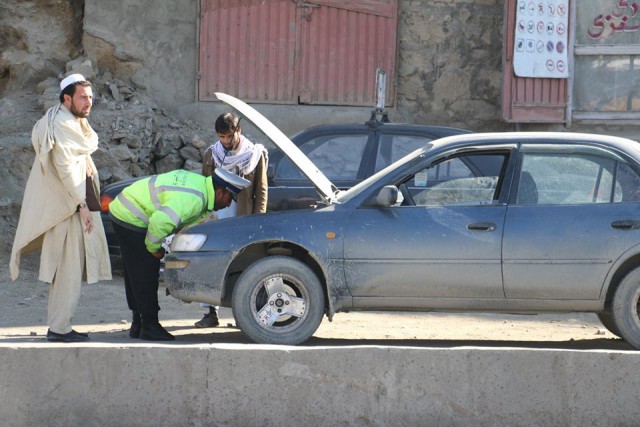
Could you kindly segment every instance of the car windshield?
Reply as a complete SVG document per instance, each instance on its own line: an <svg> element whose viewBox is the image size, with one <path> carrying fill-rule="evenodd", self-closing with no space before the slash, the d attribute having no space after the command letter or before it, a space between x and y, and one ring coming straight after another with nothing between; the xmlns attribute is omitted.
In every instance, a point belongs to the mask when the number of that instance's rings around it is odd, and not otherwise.
<svg viewBox="0 0 640 427"><path fill-rule="evenodd" d="M378 180L404 164L409 162L415 158L424 154L434 146L428 142L425 146L416 150L386 167L373 175L347 190L340 193L336 202L338 204L347 202L364 190L370 186L370 184Z"/></svg>

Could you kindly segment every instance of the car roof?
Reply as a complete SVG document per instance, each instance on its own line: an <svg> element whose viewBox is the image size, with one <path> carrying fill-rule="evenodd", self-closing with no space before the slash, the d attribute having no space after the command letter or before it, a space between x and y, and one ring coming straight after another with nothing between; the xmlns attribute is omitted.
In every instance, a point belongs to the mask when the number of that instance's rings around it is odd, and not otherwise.
<svg viewBox="0 0 640 427"><path fill-rule="evenodd" d="M472 143L474 144L517 143L563 144L596 143L607 147L617 149L640 157L640 145L638 142L625 138L614 136L595 134L564 132L501 132L499 133L482 133L466 134L451 136L432 141L429 145L434 148L443 148L467 145Z"/></svg>
<svg viewBox="0 0 640 427"><path fill-rule="evenodd" d="M427 133L442 137L452 135L471 133L472 131L465 129L438 125L416 124L400 123L376 122L374 126L366 123L327 124L313 126L300 131L290 137L294 141L302 135L312 134L333 133L345 132L346 133L354 133L376 131L410 132L423 133Z"/></svg>

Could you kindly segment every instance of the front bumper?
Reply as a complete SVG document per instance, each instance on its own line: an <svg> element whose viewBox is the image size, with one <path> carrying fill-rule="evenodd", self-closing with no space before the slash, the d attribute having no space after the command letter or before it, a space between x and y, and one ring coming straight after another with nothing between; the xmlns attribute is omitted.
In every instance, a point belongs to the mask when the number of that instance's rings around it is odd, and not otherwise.
<svg viewBox="0 0 640 427"><path fill-rule="evenodd" d="M227 268L231 260L231 253L227 252L171 252L165 256L164 279L166 288L173 297L188 302L199 302L214 305L221 305L222 299L222 294Z"/></svg>

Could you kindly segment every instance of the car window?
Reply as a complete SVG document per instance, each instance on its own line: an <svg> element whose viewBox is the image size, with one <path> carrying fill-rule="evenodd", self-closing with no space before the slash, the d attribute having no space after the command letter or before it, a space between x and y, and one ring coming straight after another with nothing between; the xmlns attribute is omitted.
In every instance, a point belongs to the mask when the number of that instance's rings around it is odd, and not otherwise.
<svg viewBox="0 0 640 427"><path fill-rule="evenodd" d="M375 172L379 171L417 149L422 147L433 139L424 136L404 135L396 135L382 134L380 138L376 159Z"/></svg>
<svg viewBox="0 0 640 427"><path fill-rule="evenodd" d="M619 185L615 186L614 200L625 202L640 202L640 176L631 167L624 163L619 162L616 176L616 180Z"/></svg>
<svg viewBox="0 0 640 427"><path fill-rule="evenodd" d="M496 154L468 155L451 158L433 165L420 171L404 182L406 196L407 190L413 201L398 201L403 205L429 206L450 205L476 205L491 204L498 199L497 191L501 173L507 160L507 154L495 153Z"/></svg>
<svg viewBox="0 0 640 427"><path fill-rule="evenodd" d="M358 135L341 135L321 136L305 142L299 146L303 152L325 175L330 180L356 180L368 138L367 133ZM279 163L275 172L275 179L296 180L306 180L301 171L287 158L283 158Z"/></svg>
<svg viewBox="0 0 640 427"><path fill-rule="evenodd" d="M458 178L470 178L474 176L474 174L462 160L458 158L454 158L445 162L440 163L431 168L427 169L428 179L432 181L446 181Z"/></svg>
<svg viewBox="0 0 640 427"><path fill-rule="evenodd" d="M637 189L640 184L640 179L637 173L624 163L612 159L589 154L571 153L555 154L525 153L519 180L517 204L568 204L607 203L633 201L638 201Z"/></svg>

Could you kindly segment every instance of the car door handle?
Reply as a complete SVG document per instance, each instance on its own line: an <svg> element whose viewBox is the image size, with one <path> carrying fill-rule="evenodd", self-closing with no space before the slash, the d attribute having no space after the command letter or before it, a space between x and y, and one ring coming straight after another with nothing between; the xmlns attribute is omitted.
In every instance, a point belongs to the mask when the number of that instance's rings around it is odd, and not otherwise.
<svg viewBox="0 0 640 427"><path fill-rule="evenodd" d="M611 223L611 227L615 229L622 229L626 230L631 229L636 229L640 228L640 221L634 220L622 220L618 221L615 221Z"/></svg>
<svg viewBox="0 0 640 427"><path fill-rule="evenodd" d="M471 223L467 225L467 229L471 231L495 231L496 227L495 223L489 222L477 222L475 223Z"/></svg>

